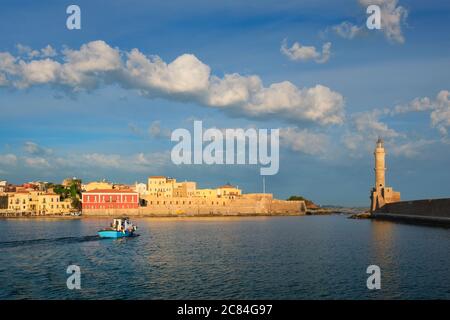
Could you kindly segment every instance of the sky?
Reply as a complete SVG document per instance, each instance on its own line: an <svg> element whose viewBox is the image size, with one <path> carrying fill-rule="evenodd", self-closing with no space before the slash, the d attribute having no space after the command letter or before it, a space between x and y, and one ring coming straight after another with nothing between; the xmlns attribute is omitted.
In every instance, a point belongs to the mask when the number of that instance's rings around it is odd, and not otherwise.
<svg viewBox="0 0 450 320"><path fill-rule="evenodd" d="M280 166L278 174L265 177L266 190L279 198L302 195L324 205L368 206L370 189L374 182L373 151L377 137L384 137L387 154L387 184L402 193L402 200L450 197L450 21L450 5L449 1L363 0L328 1L276 1L260 0L238 1L175 0L159 1L5 1L0 6L0 179L15 183L38 180L59 182L66 177L76 176L87 182L102 179L118 183L145 182L148 175L167 175L182 180L196 180L200 187L214 187L227 183L237 185L246 192L262 192L263 184L259 165L174 165L169 156L175 143L170 140L170 133L177 128L193 129L194 120L202 120L204 128L280 129ZM81 30L68 30L66 7L76 3L81 9ZM381 29L368 30L366 9L372 3L381 8Z"/></svg>

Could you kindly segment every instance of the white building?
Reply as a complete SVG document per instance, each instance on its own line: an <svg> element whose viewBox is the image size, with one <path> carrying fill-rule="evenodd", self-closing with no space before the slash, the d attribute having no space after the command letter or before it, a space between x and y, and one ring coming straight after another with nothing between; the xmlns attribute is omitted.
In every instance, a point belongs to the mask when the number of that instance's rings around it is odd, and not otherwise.
<svg viewBox="0 0 450 320"><path fill-rule="evenodd" d="M134 191L138 193L139 193L140 196L143 196L148 194L147 187L148 186L144 183L140 183L136 182L135 184Z"/></svg>

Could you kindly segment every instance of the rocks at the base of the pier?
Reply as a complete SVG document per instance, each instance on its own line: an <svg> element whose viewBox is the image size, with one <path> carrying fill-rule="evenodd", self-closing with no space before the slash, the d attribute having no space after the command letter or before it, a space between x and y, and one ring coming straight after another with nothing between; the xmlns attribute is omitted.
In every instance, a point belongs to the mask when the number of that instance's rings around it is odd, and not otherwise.
<svg viewBox="0 0 450 320"><path fill-rule="evenodd" d="M369 219L373 218L370 212L361 212L363 213L358 213L350 215L348 218L351 219Z"/></svg>

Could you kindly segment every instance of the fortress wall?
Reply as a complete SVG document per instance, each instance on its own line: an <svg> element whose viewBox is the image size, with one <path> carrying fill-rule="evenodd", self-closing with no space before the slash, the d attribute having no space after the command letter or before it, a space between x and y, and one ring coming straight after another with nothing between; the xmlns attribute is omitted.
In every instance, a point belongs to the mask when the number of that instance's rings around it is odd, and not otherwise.
<svg viewBox="0 0 450 320"><path fill-rule="evenodd" d="M217 216L262 215L305 215L306 207L303 201L291 201L264 199L256 200L247 198L229 199L202 199L184 198L170 198L168 199L158 198L158 201L149 202L147 206L136 209L83 209L83 215L90 216L118 216L122 215L135 216L181 216L185 215L190 216L219 215Z"/></svg>
<svg viewBox="0 0 450 320"><path fill-rule="evenodd" d="M450 198L445 199L431 199L408 201L404 201L389 203L384 206L379 210L376 211L376 213L384 213L404 215L417 216L433 217L444 218L450 218Z"/></svg>

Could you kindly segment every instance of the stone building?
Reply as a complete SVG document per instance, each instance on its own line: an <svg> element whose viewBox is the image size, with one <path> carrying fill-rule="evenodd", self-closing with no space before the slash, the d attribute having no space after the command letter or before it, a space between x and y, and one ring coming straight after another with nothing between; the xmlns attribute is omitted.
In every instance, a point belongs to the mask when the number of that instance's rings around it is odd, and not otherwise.
<svg viewBox="0 0 450 320"><path fill-rule="evenodd" d="M8 193L8 211L17 212L26 212L39 215L54 214L62 214L71 212L72 210L71 200L67 199L63 201L60 200L60 196L58 194L39 191L19 191L21 192Z"/></svg>
<svg viewBox="0 0 450 320"><path fill-rule="evenodd" d="M113 184L104 180L102 181L96 181L90 182L82 186L83 191L87 191L86 192L93 190L100 189L104 190L105 189L113 189Z"/></svg>
<svg viewBox="0 0 450 320"><path fill-rule="evenodd" d="M371 213L381 208L386 204L400 201L400 192L394 191L392 187L386 187L385 175L386 169L385 163L385 159L386 153L385 152L383 139L379 138L376 144L376 147L374 152L375 162L375 185L371 191Z"/></svg>

